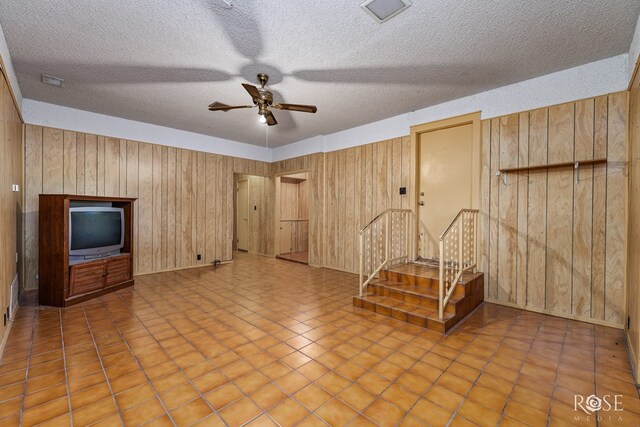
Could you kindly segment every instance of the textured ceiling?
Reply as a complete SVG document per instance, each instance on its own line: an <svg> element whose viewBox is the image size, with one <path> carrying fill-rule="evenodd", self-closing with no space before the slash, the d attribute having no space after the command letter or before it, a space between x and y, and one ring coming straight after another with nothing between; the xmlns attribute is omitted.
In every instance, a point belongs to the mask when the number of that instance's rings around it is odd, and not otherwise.
<svg viewBox="0 0 640 427"><path fill-rule="evenodd" d="M206 106L214 101L245 105L251 100L239 83L247 81L256 84L255 74L262 71L271 75L270 86L277 101L318 105L318 114L274 112L280 124L269 129L269 146L276 146L345 129L501 86L627 52L640 10L639 0L483 0L414 0L414 6L381 26L358 7L362 0L231 0L232 9L225 0L99 0L1 0L0 19L24 97L81 109L265 146L265 126L259 124L256 109L209 113ZM65 78L64 89L47 86L39 81L42 73Z"/></svg>

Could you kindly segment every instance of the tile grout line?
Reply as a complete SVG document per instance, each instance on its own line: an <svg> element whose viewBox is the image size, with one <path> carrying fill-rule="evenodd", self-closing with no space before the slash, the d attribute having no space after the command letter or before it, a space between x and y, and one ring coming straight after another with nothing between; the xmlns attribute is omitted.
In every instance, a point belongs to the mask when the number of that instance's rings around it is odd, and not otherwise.
<svg viewBox="0 0 640 427"><path fill-rule="evenodd" d="M32 316L32 328L28 354L27 359L27 363L25 371L25 375L23 391L22 400L19 419L20 419L20 425L23 425L24 406L27 394L28 375L29 371L31 356L35 335L35 331L37 323L37 315L38 311L36 308Z"/></svg>
<svg viewBox="0 0 640 427"><path fill-rule="evenodd" d="M553 391L551 395L550 403L549 408L547 414L547 426L549 426L551 419L551 415L553 404L555 400L555 396L557 389L557 382L559 375L559 368L562 357L564 351L567 334L569 327L568 323L564 322L564 332L563 337L562 344L556 365L556 375L554 379L553 386ZM594 337L594 346L595 344L595 335ZM597 419L596 421L596 427L597 425Z"/></svg>
<svg viewBox="0 0 640 427"><path fill-rule="evenodd" d="M517 378L513 381L513 385L510 392L506 397L506 399L501 411L498 424L500 424L505 416L504 412L507 406L511 399L511 396L517 384ZM532 337L526 355L528 356L537 338L544 323L544 319L541 320L537 327L536 332ZM521 371L527 357L525 357L519 367L518 372L518 378ZM523 316L521 312L518 316L518 319Z"/></svg>
<svg viewBox="0 0 640 427"><path fill-rule="evenodd" d="M87 316L85 307L86 306L82 305L82 311L89 333L91 337L95 352L96 352L102 371L102 372L105 377L105 381L109 389L113 401L120 419L124 426L124 420L121 412L117 404L110 381L103 363L102 358L100 354L90 322ZM107 418L105 417L100 420ZM99 419L95 422L100 421Z"/></svg>
<svg viewBox="0 0 640 427"><path fill-rule="evenodd" d="M74 424L73 417L73 410L71 402L71 395L69 387L69 380L67 366L66 353L64 337L64 326L63 322L62 311L58 308L58 314L60 325L61 336L62 348L62 354L63 364L65 376L65 386L67 393L67 397L69 409L69 413L71 421L71 426L75 425Z"/></svg>

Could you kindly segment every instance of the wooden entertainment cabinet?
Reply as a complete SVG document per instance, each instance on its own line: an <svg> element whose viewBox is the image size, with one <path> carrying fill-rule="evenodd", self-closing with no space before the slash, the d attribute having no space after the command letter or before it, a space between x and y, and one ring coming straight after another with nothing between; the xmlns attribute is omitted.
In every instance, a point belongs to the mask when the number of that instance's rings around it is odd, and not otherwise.
<svg viewBox="0 0 640 427"><path fill-rule="evenodd" d="M52 195L40 194L39 199L39 304L43 305L63 307L68 306L133 285L133 261L134 257L133 238L133 223L134 203L136 199L58 194ZM69 265L69 207L74 204L78 204L102 206L106 205L124 209L124 246L118 255L87 260Z"/></svg>

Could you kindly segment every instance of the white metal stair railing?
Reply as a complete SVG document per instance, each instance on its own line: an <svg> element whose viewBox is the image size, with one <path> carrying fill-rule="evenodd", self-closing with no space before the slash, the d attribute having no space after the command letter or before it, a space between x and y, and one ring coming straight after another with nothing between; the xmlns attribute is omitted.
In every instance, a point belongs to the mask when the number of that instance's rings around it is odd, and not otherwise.
<svg viewBox="0 0 640 427"><path fill-rule="evenodd" d="M476 271L477 261L477 243L478 209L462 209L458 213L440 236L439 241L439 314L441 320L444 316L444 310L451 296L465 271Z"/></svg>
<svg viewBox="0 0 640 427"><path fill-rule="evenodd" d="M408 262L412 248L413 211L408 209L387 209L377 216L359 231L360 248L359 271L359 295L363 297L367 286L378 274L383 269L402 262Z"/></svg>

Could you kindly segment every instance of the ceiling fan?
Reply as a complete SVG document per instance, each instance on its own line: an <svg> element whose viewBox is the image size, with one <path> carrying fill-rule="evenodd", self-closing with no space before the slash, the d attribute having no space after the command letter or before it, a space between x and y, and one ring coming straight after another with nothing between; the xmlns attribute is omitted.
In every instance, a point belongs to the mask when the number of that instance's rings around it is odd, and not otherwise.
<svg viewBox="0 0 640 427"><path fill-rule="evenodd" d="M264 88L269 78L268 74L261 73L257 75L258 80L261 85L261 89L252 85L244 83L242 85L251 96L253 100L253 105L233 106L218 102L211 103L208 107L210 111L221 111L226 112L233 109L252 108L257 107L261 123L266 123L269 127L278 124L271 110L271 109L295 111L299 112L316 113L318 107L311 105L305 105L282 103L273 103L273 97L272 92Z"/></svg>

